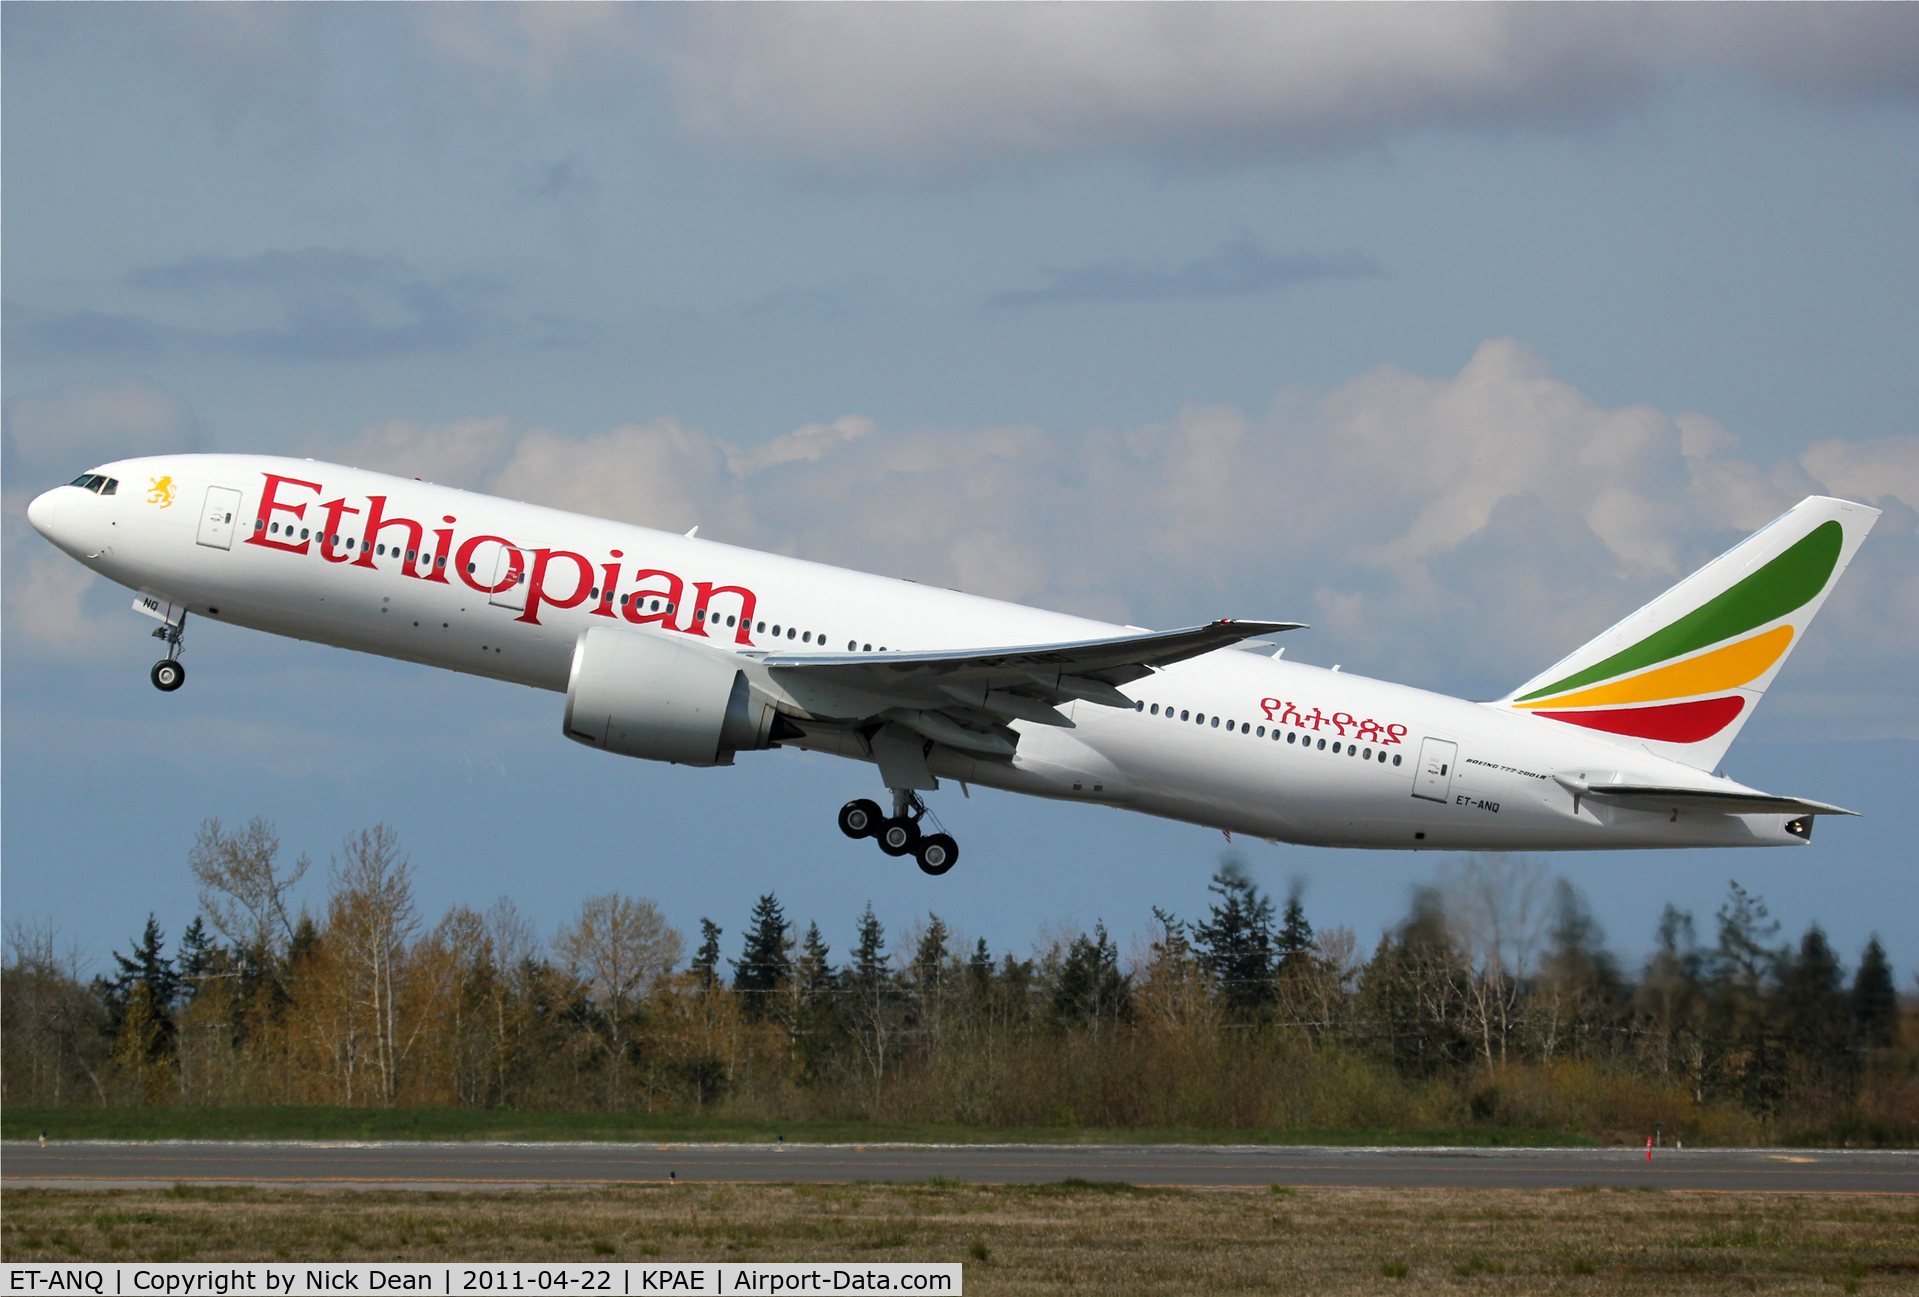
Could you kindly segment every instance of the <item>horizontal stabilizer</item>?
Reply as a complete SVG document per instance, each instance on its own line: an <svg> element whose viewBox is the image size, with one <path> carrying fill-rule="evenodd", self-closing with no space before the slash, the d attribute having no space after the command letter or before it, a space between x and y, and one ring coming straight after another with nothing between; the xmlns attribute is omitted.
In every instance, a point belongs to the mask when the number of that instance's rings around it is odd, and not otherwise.
<svg viewBox="0 0 1919 1297"><path fill-rule="evenodd" d="M1589 798L1625 808L1660 812L1679 809L1713 811L1729 814L1854 815L1859 813L1836 806L1806 799L1771 795L1754 791L1717 790L1642 784L1592 784L1564 775L1555 775L1555 781L1579 798Z"/></svg>

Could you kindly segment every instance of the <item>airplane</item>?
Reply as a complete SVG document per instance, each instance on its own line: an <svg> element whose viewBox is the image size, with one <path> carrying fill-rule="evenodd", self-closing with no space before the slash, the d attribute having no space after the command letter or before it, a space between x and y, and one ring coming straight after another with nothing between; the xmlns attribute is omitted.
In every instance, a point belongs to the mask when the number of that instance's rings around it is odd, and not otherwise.
<svg viewBox="0 0 1919 1297"><path fill-rule="evenodd" d="M939 876L959 858L955 839L922 825L939 780L1131 810L1281 843L1410 850L1549 850L1806 845L1817 816L1855 814L1835 805L1755 790L1714 772L1880 513L1864 504L1813 496L1499 700L1476 702L1289 660L1265 637L1304 627L1291 621L1225 619L1165 632L1122 626L701 539L333 464L252 454L179 454L106 463L31 500L32 527L85 566L130 589L167 648L150 677L160 691L180 689L188 615L561 693L564 736L614 754L699 767L733 765L737 754L790 746L874 763L891 805L861 797L839 809L839 829Z"/></svg>

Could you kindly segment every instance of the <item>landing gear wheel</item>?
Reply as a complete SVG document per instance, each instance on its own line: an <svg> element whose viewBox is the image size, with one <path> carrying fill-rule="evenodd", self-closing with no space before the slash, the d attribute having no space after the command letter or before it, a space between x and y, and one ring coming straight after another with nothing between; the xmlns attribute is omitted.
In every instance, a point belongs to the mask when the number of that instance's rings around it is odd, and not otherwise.
<svg viewBox="0 0 1919 1297"><path fill-rule="evenodd" d="M958 857L958 848L954 839L946 833L934 833L921 839L914 852L920 869L926 874L934 876L942 875L953 867Z"/></svg>
<svg viewBox="0 0 1919 1297"><path fill-rule="evenodd" d="M156 688L163 692L171 692L180 688L184 683L185 673L183 665L176 660L167 659L155 663L150 672L151 681Z"/></svg>
<svg viewBox="0 0 1919 1297"><path fill-rule="evenodd" d="M885 821L879 827L878 838L880 849L887 855L897 857L913 853L920 842L920 833L917 823L907 817L896 817Z"/></svg>
<svg viewBox="0 0 1919 1297"><path fill-rule="evenodd" d="M846 803L838 812L838 824L842 833L849 838L858 839L875 836L884 818L880 806L874 801L867 799L859 799Z"/></svg>

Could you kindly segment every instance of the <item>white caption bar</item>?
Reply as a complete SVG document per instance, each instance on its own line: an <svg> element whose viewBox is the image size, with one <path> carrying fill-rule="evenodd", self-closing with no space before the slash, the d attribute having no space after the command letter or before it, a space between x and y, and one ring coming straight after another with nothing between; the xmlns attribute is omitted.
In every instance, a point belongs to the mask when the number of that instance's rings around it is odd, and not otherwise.
<svg viewBox="0 0 1919 1297"><path fill-rule="evenodd" d="M532 1294L605 1294L611 1297L642 1297L653 1294L772 1297L794 1294L914 1293L945 1296L962 1294L961 1263L844 1263L534 1265L428 1264L202 1264L198 1263L75 1265L3 1264L4 1295L124 1297L215 1297L414 1293L450 1297Z"/></svg>

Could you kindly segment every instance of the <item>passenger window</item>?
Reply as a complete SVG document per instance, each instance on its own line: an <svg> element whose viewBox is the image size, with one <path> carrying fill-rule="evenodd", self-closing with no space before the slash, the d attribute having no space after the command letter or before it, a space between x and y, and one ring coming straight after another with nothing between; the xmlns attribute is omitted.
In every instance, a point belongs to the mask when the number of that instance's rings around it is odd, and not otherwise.
<svg viewBox="0 0 1919 1297"><path fill-rule="evenodd" d="M803 642L810 643L812 639L811 632L806 632L802 638Z"/></svg>
<svg viewBox="0 0 1919 1297"><path fill-rule="evenodd" d="M756 626L756 631L763 634L766 630L766 623L763 621L759 621Z"/></svg>
<svg viewBox="0 0 1919 1297"><path fill-rule="evenodd" d="M1220 718L1215 715L1212 718L1210 723L1212 728L1218 728L1220 725Z"/></svg>
<svg viewBox="0 0 1919 1297"><path fill-rule="evenodd" d="M1371 760L1372 752L1370 748L1367 748L1362 754L1362 759Z"/></svg>
<svg viewBox="0 0 1919 1297"><path fill-rule="evenodd" d="M1327 744L1326 740L1320 739L1317 744L1319 750L1323 750L1326 748Z"/></svg>
<svg viewBox="0 0 1919 1297"><path fill-rule="evenodd" d="M1183 709L1180 713L1181 722L1189 719L1189 713Z"/></svg>
<svg viewBox="0 0 1919 1297"><path fill-rule="evenodd" d="M1150 714L1156 716L1159 714L1160 710L1159 704L1155 703L1150 706Z"/></svg>
<svg viewBox="0 0 1919 1297"><path fill-rule="evenodd" d="M408 549L406 552L406 558L409 562L414 561L417 557L416 551L412 549Z"/></svg>
<svg viewBox="0 0 1919 1297"><path fill-rule="evenodd" d="M848 646L848 652L853 652L857 651L857 641L849 641Z"/></svg>
<svg viewBox="0 0 1919 1297"><path fill-rule="evenodd" d="M309 529L303 527L300 532L300 537L303 541L309 539Z"/></svg>
<svg viewBox="0 0 1919 1297"><path fill-rule="evenodd" d="M871 652L873 646L869 643L865 643L860 651L867 652Z"/></svg>
<svg viewBox="0 0 1919 1297"><path fill-rule="evenodd" d="M1401 763L1401 754L1394 754L1392 761L1393 766L1399 766Z"/></svg>
<svg viewBox="0 0 1919 1297"><path fill-rule="evenodd" d="M1226 723L1226 729L1230 732L1234 730L1235 726L1235 722L1229 719Z"/></svg>
<svg viewBox="0 0 1919 1297"><path fill-rule="evenodd" d="M590 589L590 599L597 601L600 596L600 591L596 586ZM471 564L468 569L471 570Z"/></svg>
<svg viewBox="0 0 1919 1297"><path fill-rule="evenodd" d="M1288 731L1286 737L1286 741L1290 744L1294 743L1297 736L1295 731Z"/></svg>
<svg viewBox="0 0 1919 1297"><path fill-rule="evenodd" d="M256 519L255 522L255 530L257 531L262 530L265 526L264 520Z"/></svg>
<svg viewBox="0 0 1919 1297"><path fill-rule="evenodd" d="M734 626L736 619L734 615L729 615L726 620L726 625L730 627Z"/></svg>
<svg viewBox="0 0 1919 1297"><path fill-rule="evenodd" d="M781 628L778 624L774 624L771 632L772 636L778 638L781 634Z"/></svg>
<svg viewBox="0 0 1919 1297"><path fill-rule="evenodd" d="M1145 705L1142 699L1141 701L1135 701L1135 708L1136 712L1144 711Z"/></svg>
<svg viewBox="0 0 1919 1297"><path fill-rule="evenodd" d="M789 627L786 633L786 637L790 640L794 638L796 633L794 629Z"/></svg>
<svg viewBox="0 0 1919 1297"><path fill-rule="evenodd" d="M1263 726L1258 726L1256 737L1264 738L1266 734L1266 728Z"/></svg>

